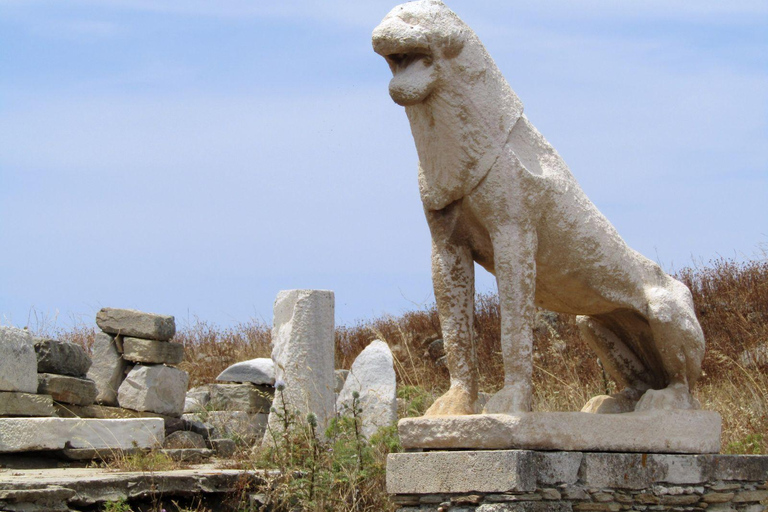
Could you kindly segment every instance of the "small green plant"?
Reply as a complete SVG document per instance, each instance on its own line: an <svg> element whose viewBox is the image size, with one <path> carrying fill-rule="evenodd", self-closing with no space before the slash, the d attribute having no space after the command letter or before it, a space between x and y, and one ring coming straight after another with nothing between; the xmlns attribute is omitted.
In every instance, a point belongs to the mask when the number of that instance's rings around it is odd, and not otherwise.
<svg viewBox="0 0 768 512"><path fill-rule="evenodd" d="M399 412L399 417L410 417L423 416L424 413L434 401L434 396L427 390L422 387L407 385L397 387L397 397L401 399L402 406Z"/></svg>
<svg viewBox="0 0 768 512"><path fill-rule="evenodd" d="M125 499L119 499L121 500L105 502L103 506L103 512L133 512L132 508L128 504Z"/></svg>
<svg viewBox="0 0 768 512"><path fill-rule="evenodd" d="M763 436L760 434L749 434L742 440L729 443L726 449L726 453L739 454L752 454L757 455L762 454Z"/></svg>
<svg viewBox="0 0 768 512"><path fill-rule="evenodd" d="M282 395L284 384L280 383L274 413L278 418L283 431L268 430L270 443L261 450L257 463L258 467L279 469L262 491L265 503L258 511L291 512L295 511L318 512L381 512L393 509L384 490L386 454L399 448L396 427L382 429L368 441L362 433L362 409L359 393L353 393L352 401L342 415L332 419L324 435L320 435L317 416L311 413L302 418L288 406Z"/></svg>

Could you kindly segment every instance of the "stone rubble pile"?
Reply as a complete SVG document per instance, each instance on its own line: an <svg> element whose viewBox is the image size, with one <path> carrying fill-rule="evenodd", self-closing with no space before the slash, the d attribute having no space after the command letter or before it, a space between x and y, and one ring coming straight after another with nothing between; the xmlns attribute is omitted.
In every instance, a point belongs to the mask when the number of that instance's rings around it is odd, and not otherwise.
<svg viewBox="0 0 768 512"><path fill-rule="evenodd" d="M264 434L274 395L274 365L271 359L259 358L237 363L224 370L217 378L219 382L193 388L187 392L183 418L195 430L204 435L212 445L226 445L225 451L229 449L227 439L247 444L251 444L260 439Z"/></svg>
<svg viewBox="0 0 768 512"><path fill-rule="evenodd" d="M98 391L95 402L107 406L115 406L136 411L149 412L176 418L182 415L188 379L187 373L174 367L184 359L184 348L182 344L171 341L176 330L174 317L126 309L104 308L97 313L96 322L102 332L97 335L92 350L94 363L88 375L96 384Z"/></svg>
<svg viewBox="0 0 768 512"><path fill-rule="evenodd" d="M96 382L86 377L93 362L84 349L76 344L45 338L34 338L28 331L0 325L0 430L0 453L52 450L60 452L71 452L133 448L149 448L157 445L163 439L163 420L158 418L94 419L94 415L77 413L91 410L98 393Z"/></svg>
<svg viewBox="0 0 768 512"><path fill-rule="evenodd" d="M28 331L12 327L0 326L0 353L4 354L0 361L0 416L9 417L47 417L56 415L56 407L93 404L96 397L96 384L85 377L91 363L91 359L83 348L75 344L46 338L34 338Z"/></svg>

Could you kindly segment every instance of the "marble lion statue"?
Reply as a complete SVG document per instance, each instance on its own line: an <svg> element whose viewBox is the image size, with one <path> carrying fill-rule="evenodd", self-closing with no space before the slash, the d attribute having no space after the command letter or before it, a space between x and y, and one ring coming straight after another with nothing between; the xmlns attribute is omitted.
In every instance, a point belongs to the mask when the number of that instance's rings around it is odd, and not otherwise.
<svg viewBox="0 0 768 512"><path fill-rule="evenodd" d="M395 102L405 108L419 157L419 188L432 239L432 269L434 289L445 344L451 388L431 406L425 415L459 415L476 413L478 369L473 337L474 261L496 276L501 310L501 346L505 374L504 387L487 402L483 413L516 413L532 410L532 329L536 306L576 316L583 337L622 390L614 395L595 397L581 410L589 412L616 413L654 409L695 409L700 406L689 391L700 375L705 342L688 287L664 273L658 265L630 248L582 190L563 160L523 113L521 103L474 32L439 0L421 0L396 6L373 31L373 50L385 58L393 74L388 91Z"/></svg>

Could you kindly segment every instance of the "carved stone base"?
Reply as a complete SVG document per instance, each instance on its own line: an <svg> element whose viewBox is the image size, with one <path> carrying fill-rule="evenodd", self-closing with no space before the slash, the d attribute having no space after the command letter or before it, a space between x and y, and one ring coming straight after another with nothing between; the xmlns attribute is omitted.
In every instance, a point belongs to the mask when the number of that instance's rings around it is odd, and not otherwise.
<svg viewBox="0 0 768 512"><path fill-rule="evenodd" d="M407 450L433 450L452 449L495 450L516 449L603 452L680 453L718 453L720 448L721 418L717 412L694 410L656 410L618 414L595 414L576 412L538 412L502 415L495 414L409 418L399 420L398 429L403 447Z"/></svg>
<svg viewBox="0 0 768 512"><path fill-rule="evenodd" d="M439 451L389 454L387 466L387 489L401 512L549 512L645 510L700 510L761 512L768 503L768 456L744 455L714 455L564 452L517 450L495 450L491 451Z"/></svg>

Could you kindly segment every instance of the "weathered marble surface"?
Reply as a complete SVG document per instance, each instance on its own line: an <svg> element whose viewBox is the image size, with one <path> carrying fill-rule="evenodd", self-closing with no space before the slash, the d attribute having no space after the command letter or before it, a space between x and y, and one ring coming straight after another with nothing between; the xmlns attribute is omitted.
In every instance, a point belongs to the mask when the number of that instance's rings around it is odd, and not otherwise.
<svg viewBox="0 0 768 512"><path fill-rule="evenodd" d="M478 371L473 340L474 266L475 261L497 277L501 311L501 342L506 384L485 406L485 413L511 413L531 410L532 335L535 307L577 315L584 338L595 351L608 372L624 390L620 396L605 399L591 407L592 412L699 408L689 391L700 375L705 342L694 312L690 291L652 261L629 248L615 229L586 196L561 157L523 113L523 106L474 32L439 0L422 0L396 6L373 31L373 49L385 58L393 74L388 90L393 100L406 109L418 155L420 192L432 238L432 265L434 288L451 378L451 389L427 411L427 415L473 414L477 397Z"/></svg>
<svg viewBox="0 0 768 512"><path fill-rule="evenodd" d="M687 410L652 410L620 414L593 414L578 412L542 412L507 414L488 414L411 418L401 419L397 426L404 449L449 449L497 450L511 449L662 453L717 453L720 448L721 420L719 413L709 411Z"/></svg>
<svg viewBox="0 0 768 512"><path fill-rule="evenodd" d="M102 331L111 334L163 341L170 340L175 334L175 320L173 316L142 312L137 310L113 308L103 308L97 313L96 322Z"/></svg>
<svg viewBox="0 0 768 512"><path fill-rule="evenodd" d="M18 452L38 450L56 450L66 448L88 448L92 449L113 448L150 448L160 445L164 437L164 421L158 418L124 419L105 420L101 419L47 418L0 418L0 453Z"/></svg>
<svg viewBox="0 0 768 512"><path fill-rule="evenodd" d="M353 406L353 392L358 394L357 405L361 412L361 431L366 438L370 438L379 428L389 426L397 420L396 380L393 357L388 345L384 341L374 340L360 353L353 363L337 400L336 406L338 414L350 414Z"/></svg>
<svg viewBox="0 0 768 512"><path fill-rule="evenodd" d="M7 326L0 326L0 366L0 391L14 391L32 393L36 393L38 385L37 380L37 359L34 347L34 341L29 331Z"/></svg>
<svg viewBox="0 0 768 512"><path fill-rule="evenodd" d="M274 316L272 334L272 358L275 364L276 391L273 406L280 412L285 407L303 420L310 411L316 415L318 423L318 432L324 432L335 413L334 338L334 292L325 290L289 290L279 292L274 305ZM279 432L283 426L276 414L270 413L269 425L272 432ZM271 441L265 437L265 442Z"/></svg>

